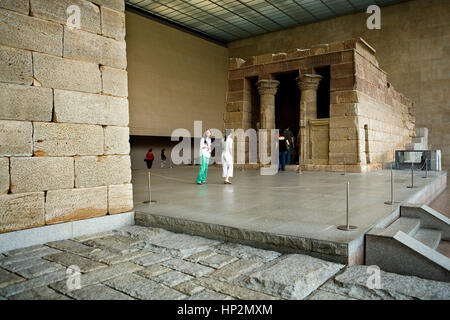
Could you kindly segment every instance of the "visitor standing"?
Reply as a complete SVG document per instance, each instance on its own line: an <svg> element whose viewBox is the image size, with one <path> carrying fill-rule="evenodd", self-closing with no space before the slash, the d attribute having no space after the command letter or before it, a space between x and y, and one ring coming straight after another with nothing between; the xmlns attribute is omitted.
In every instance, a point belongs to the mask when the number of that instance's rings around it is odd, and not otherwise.
<svg viewBox="0 0 450 320"><path fill-rule="evenodd" d="M289 143L289 145L287 151L287 158L286 162L289 166L291 163L291 155L294 144L294 136L292 131L291 131L289 126L287 126L284 131L283 134L283 135L285 138Z"/></svg>
<svg viewBox="0 0 450 320"><path fill-rule="evenodd" d="M166 168L166 162L167 158L165 154L165 150L164 147L161 151L161 168Z"/></svg>
<svg viewBox="0 0 450 320"><path fill-rule="evenodd" d="M201 164L199 172L197 178L196 183L199 184L206 184L208 166L210 157L211 157L211 138L210 140L211 133L209 129L205 131L204 135L200 140L200 152Z"/></svg>
<svg viewBox="0 0 450 320"><path fill-rule="evenodd" d="M152 168L152 164L154 159L155 158L153 152L152 154L152 149L149 149L147 153L144 161L146 162L148 170Z"/></svg>
<svg viewBox="0 0 450 320"><path fill-rule="evenodd" d="M222 146L222 162L223 172L224 184L232 184L229 180L230 177L233 177L233 131L229 129L227 129L225 135L225 140Z"/></svg>
<svg viewBox="0 0 450 320"><path fill-rule="evenodd" d="M278 139L279 139L279 170L284 171L285 171L285 167L286 161L287 151L289 146L289 142L284 135L280 135Z"/></svg>

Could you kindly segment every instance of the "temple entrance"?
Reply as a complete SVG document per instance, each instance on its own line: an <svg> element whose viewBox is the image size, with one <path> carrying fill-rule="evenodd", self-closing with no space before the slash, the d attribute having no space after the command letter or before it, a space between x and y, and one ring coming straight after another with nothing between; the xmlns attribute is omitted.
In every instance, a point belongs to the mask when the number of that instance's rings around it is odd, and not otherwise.
<svg viewBox="0 0 450 320"><path fill-rule="evenodd" d="M275 98L275 121L276 127L282 132L288 125L291 130L296 140L294 146L295 147L292 154L291 164L298 164L298 156L297 139L299 131L300 109L299 110L300 102L300 92L296 78L298 77L298 72L294 72L292 73L280 74L274 78L280 82Z"/></svg>
<svg viewBox="0 0 450 320"><path fill-rule="evenodd" d="M330 118L330 79L331 75L330 66L319 67L315 68L316 73L322 76L322 78L319 84L317 92L317 119L321 119Z"/></svg>

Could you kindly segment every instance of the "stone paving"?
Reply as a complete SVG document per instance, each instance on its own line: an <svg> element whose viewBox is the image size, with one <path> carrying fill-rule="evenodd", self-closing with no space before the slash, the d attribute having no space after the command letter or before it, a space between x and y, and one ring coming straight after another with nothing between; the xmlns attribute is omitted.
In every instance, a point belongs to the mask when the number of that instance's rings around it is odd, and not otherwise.
<svg viewBox="0 0 450 320"><path fill-rule="evenodd" d="M326 299L450 299L450 283L446 283L389 273L381 271L380 286L372 289L370 278L373 274L367 266L346 266L299 254L281 254L273 251L263 250L242 245L171 232L161 229L132 226L123 229L11 251L0 255L0 300L27 300L31 299L64 300L70 299L85 300L106 299L110 300L159 299L216 300L253 299L257 300L298 299L319 300ZM80 274L73 273L73 265L79 268Z"/></svg>

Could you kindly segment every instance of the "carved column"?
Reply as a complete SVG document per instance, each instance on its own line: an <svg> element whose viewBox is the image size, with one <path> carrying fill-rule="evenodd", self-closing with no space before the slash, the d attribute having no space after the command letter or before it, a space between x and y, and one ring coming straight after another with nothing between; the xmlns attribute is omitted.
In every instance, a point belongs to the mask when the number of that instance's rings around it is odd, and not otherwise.
<svg viewBox="0 0 450 320"><path fill-rule="evenodd" d="M317 118L317 91L319 83L322 78L322 76L315 74L303 74L296 78L299 87L301 92L300 105L300 127L299 136L300 146L301 164L308 164L312 163L312 148L310 132L311 129L310 120Z"/></svg>
<svg viewBox="0 0 450 320"><path fill-rule="evenodd" d="M257 84L258 91L260 95L260 107L261 117L260 122L261 124L260 129L275 129L275 95L277 91L277 86L279 85L279 81L275 80L259 80Z"/></svg>

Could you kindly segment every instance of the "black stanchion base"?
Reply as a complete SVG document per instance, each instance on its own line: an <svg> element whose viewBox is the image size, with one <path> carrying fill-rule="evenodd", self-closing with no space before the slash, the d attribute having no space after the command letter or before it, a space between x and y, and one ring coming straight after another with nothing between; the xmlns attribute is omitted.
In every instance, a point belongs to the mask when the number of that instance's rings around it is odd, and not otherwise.
<svg viewBox="0 0 450 320"><path fill-rule="evenodd" d="M336 228L343 231L351 231L357 229L358 227L352 225L346 226L348 225L341 225Z"/></svg>
<svg viewBox="0 0 450 320"><path fill-rule="evenodd" d="M417 188L417 186L407 186L407 188Z"/></svg>
<svg viewBox="0 0 450 320"><path fill-rule="evenodd" d="M145 201L142 203L147 204L152 204L158 202L156 201L152 201L154 200L150 201Z"/></svg>

